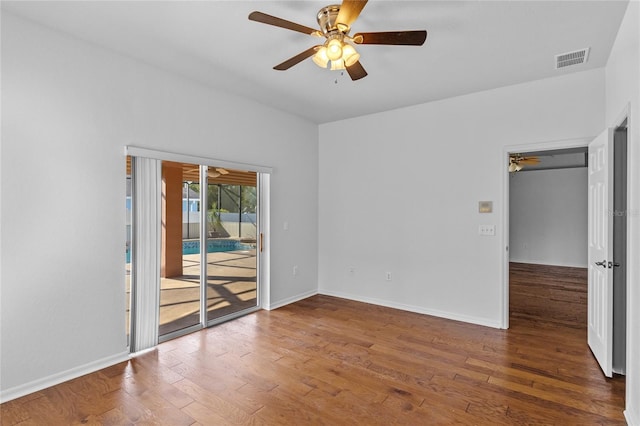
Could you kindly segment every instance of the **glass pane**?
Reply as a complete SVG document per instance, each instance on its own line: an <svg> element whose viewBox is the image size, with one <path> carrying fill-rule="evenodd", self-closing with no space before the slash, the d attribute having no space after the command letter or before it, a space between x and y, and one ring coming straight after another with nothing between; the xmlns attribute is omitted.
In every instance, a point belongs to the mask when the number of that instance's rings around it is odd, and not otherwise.
<svg viewBox="0 0 640 426"><path fill-rule="evenodd" d="M207 237L207 319L211 320L257 306L257 260L256 256L257 216L256 173L210 167L208 174Z"/></svg>
<svg viewBox="0 0 640 426"><path fill-rule="evenodd" d="M194 164L183 164L164 161L162 167L162 234L160 307L159 332L160 336L186 328L200 323L200 281L199 206L199 166Z"/></svg>

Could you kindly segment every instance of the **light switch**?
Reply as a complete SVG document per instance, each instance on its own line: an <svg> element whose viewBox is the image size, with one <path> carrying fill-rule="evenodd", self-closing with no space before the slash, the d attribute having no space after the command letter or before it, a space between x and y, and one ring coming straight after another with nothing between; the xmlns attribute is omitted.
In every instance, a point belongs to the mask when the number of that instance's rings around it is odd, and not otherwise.
<svg viewBox="0 0 640 426"><path fill-rule="evenodd" d="M479 228L479 235L486 236L495 236L495 225L480 225Z"/></svg>

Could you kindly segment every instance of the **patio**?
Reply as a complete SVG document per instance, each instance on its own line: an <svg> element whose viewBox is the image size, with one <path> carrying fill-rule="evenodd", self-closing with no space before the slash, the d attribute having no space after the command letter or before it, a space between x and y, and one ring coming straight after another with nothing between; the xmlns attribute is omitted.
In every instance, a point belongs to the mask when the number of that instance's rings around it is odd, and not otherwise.
<svg viewBox="0 0 640 426"><path fill-rule="evenodd" d="M207 320L217 318L255 306L257 302L256 269L256 249L207 253ZM159 332L160 336L199 323L200 307L200 254L183 255L183 275L177 277L161 278ZM129 331L130 279L130 268L131 264L127 264L127 280L126 284L127 298L126 326Z"/></svg>

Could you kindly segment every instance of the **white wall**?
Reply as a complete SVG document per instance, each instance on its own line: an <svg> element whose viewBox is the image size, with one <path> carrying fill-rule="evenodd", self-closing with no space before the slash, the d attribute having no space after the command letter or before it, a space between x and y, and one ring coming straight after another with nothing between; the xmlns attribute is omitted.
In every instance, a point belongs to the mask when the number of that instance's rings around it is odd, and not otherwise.
<svg viewBox="0 0 640 426"><path fill-rule="evenodd" d="M510 260L514 262L577 267L587 267L587 226L588 222L587 207L588 197L587 168L582 168L523 171L509 174L509 216Z"/></svg>
<svg viewBox="0 0 640 426"><path fill-rule="evenodd" d="M271 183L272 252L270 301L275 305L317 292L317 163L318 140L317 125L258 104L209 89L198 84L22 20L2 12L2 218L1 383L3 400L119 360L126 355L124 270L125 226L125 144L186 154L274 167ZM81 215L70 208L79 193L85 202ZM292 265L299 265L299 276L292 277ZM289 222L289 231L282 231L282 222Z"/></svg>
<svg viewBox="0 0 640 426"><path fill-rule="evenodd" d="M628 7L610 56L606 69L606 127L616 127L625 114L629 114L628 147L628 162L629 168L628 185L628 226L629 238L628 242L627 299L628 312L627 325L626 418L629 425L640 425L640 261L640 188L640 115L640 4L636 1L631 1Z"/></svg>
<svg viewBox="0 0 640 426"><path fill-rule="evenodd" d="M500 326L502 281L502 179L504 146L594 136L605 127L604 71L596 70L489 91L320 126L320 193L317 189L317 126L272 109L215 91L2 13L2 107L1 205L2 289L0 333L2 398L106 364L124 354L124 209L115 208L125 199L123 146L127 144L274 167L272 198L272 305L276 305L316 291L316 271L321 291L496 326ZM638 2L631 3L606 70L606 125L611 126L631 101L630 163L640 164L639 109ZM640 310L635 309L630 316L626 415L640 425ZM86 196L92 221L67 215L72 185ZM640 307L640 265L630 264L629 306ZM630 217L630 255L637 259L640 252L640 214ZM405 205L408 219L404 228L388 227L387 207ZM639 169L631 167L630 210L640 212ZM477 226L486 223L496 224L496 237L478 237ZM478 200L494 200L494 214L477 214ZM26 214L11 208L19 201L28 208ZM318 236L318 210L320 215L319 252L313 242ZM291 275L293 264L300 265L298 278ZM16 229L30 228L28 236L17 235ZM384 281L385 271L392 271L392 282ZM80 241L91 249L77 252ZM423 224L416 232L415 220Z"/></svg>
<svg viewBox="0 0 640 426"><path fill-rule="evenodd" d="M320 209L319 292L498 327L502 326L503 290L503 175L508 163L502 149L507 146L595 136L604 128L604 69L598 69L454 98L320 126ZM390 226L389 206L396 212L403 207L406 220L403 226ZM496 224L496 237L478 236L480 224ZM482 200L493 200L493 214L478 214L478 203ZM385 281L385 271L392 272L392 281ZM422 225L417 229L413 224L417 221Z"/></svg>

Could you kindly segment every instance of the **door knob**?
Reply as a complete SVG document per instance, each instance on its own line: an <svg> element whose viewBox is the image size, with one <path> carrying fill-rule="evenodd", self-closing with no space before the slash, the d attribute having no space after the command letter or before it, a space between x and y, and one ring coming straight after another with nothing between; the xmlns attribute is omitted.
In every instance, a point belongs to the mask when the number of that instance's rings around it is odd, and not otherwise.
<svg viewBox="0 0 640 426"><path fill-rule="evenodd" d="M607 267L607 263L606 260L604 260L600 262L596 262L594 263L598 266L601 266L605 268Z"/></svg>

